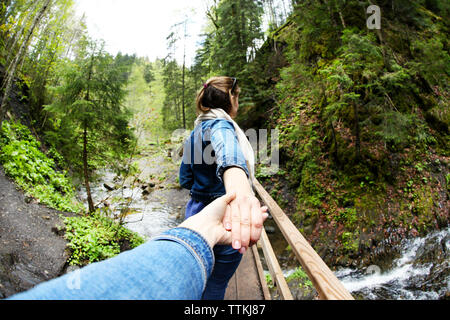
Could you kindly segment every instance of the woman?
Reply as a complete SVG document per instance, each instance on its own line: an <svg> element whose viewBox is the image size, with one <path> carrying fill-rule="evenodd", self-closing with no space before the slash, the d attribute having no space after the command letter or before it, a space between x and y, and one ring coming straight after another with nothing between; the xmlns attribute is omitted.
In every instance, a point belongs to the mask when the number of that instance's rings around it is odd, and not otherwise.
<svg viewBox="0 0 450 320"><path fill-rule="evenodd" d="M227 208L223 222L226 229L231 230L232 246L218 245L214 247L215 261L214 270L208 282L202 298L206 300L219 300L223 299L229 281L240 263L243 254L249 246L253 245L260 238L262 222L260 203L253 193L252 184L254 169L254 155L253 150L245 135L233 119L237 114L239 107L239 96L240 90L236 78L224 77L213 77L207 81L199 92L196 100L198 117L195 123L195 128L185 143L179 178L182 187L190 190L191 198L187 205L186 212L186 219L196 214L215 199L227 193L236 193L236 197Z"/></svg>

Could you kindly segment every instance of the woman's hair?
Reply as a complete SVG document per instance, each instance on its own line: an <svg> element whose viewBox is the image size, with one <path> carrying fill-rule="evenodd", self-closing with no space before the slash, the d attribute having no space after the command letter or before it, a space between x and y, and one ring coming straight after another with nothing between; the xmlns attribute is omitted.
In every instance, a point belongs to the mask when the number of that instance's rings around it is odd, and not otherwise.
<svg viewBox="0 0 450 320"><path fill-rule="evenodd" d="M229 93L233 86L236 80L235 78L221 76L219 77L213 77L208 80L197 94L196 103L198 113L202 113L206 112L211 109L217 108L221 108L229 114L231 110L231 102ZM234 95L239 95L240 89L236 83L234 89L232 93Z"/></svg>

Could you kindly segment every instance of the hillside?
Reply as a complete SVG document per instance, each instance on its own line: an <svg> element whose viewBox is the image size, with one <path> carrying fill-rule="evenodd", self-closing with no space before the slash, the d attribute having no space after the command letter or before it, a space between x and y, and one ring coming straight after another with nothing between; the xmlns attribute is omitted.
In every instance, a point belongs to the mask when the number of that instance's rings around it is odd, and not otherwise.
<svg viewBox="0 0 450 320"><path fill-rule="evenodd" d="M307 1L299 5L285 24L273 31L253 62L248 66L253 76L250 81L256 84L255 103L246 108L240 121L248 127L260 125L269 128L277 128L280 133L280 153L282 170L274 177L260 176L278 200L328 263L345 265L374 263L404 238L417 236L447 226L449 221L449 150L449 81L450 71L448 9L426 3L411 2L396 6L387 1L382 2L382 30L368 30L363 8L355 1L348 1L343 6L327 7L328 1L320 3Z"/></svg>

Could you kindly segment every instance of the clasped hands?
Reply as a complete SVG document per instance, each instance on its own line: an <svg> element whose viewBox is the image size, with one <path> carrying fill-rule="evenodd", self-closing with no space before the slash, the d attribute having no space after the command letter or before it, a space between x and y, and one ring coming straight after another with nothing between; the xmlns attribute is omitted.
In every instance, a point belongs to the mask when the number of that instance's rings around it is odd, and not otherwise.
<svg viewBox="0 0 450 320"><path fill-rule="evenodd" d="M202 235L211 247L217 244L230 244L242 254L251 246L255 244L260 238L264 222L268 216L268 208L264 206L262 208L258 199L253 196L237 196L235 192L231 192L215 200L197 214L184 221L180 226L196 231Z"/></svg>

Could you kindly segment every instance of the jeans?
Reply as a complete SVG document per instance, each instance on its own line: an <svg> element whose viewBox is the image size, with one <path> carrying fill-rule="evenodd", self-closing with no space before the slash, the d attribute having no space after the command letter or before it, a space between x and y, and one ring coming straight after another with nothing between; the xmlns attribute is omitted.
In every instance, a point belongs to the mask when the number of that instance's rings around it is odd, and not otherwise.
<svg viewBox="0 0 450 320"><path fill-rule="evenodd" d="M228 283L238 267L242 259L242 255L235 249L228 245L216 245L213 249L215 257L215 265L211 276L208 280L205 290L202 297L203 300L223 300L224 298ZM186 219L199 212L206 206L204 203L191 199L187 204L185 217Z"/></svg>
<svg viewBox="0 0 450 320"><path fill-rule="evenodd" d="M197 300L201 299L214 265L214 252L201 235L194 231L183 228L174 228L132 250L128 251L108 260L91 264L81 269L41 284L25 292L7 298L11 300L129 300Z"/></svg>

